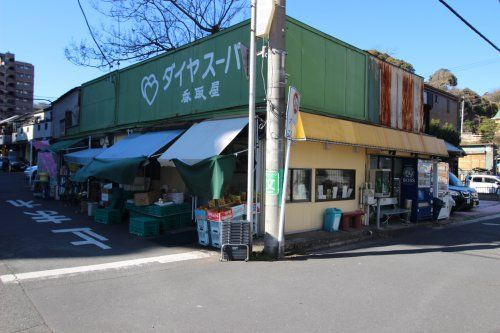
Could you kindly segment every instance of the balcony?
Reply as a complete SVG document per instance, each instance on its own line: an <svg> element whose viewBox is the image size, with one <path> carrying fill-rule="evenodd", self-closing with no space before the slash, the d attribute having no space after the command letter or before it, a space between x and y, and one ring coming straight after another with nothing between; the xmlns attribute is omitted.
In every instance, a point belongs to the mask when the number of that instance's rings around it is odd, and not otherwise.
<svg viewBox="0 0 500 333"><path fill-rule="evenodd" d="M27 135L27 134L23 132L19 133L18 134L17 132L12 134L12 143L27 141L28 140Z"/></svg>

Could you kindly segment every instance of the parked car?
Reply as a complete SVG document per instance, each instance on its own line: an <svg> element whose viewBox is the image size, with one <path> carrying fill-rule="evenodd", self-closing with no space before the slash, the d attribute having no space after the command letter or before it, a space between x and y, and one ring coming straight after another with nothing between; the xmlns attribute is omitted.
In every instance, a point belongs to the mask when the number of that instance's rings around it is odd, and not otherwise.
<svg viewBox="0 0 500 333"><path fill-rule="evenodd" d="M34 166L30 166L25 169L24 173L25 175L31 183L35 178L37 173L37 167L36 165Z"/></svg>
<svg viewBox="0 0 500 333"><path fill-rule="evenodd" d="M29 162L22 158L20 158L16 156L10 155L12 156L6 156L2 157L2 170L6 172L24 171L29 165Z"/></svg>
<svg viewBox="0 0 500 333"><path fill-rule="evenodd" d="M451 195L455 202L454 210L468 210L480 204L477 191L473 188L467 186L462 183L454 174L450 172L449 175L449 190Z"/></svg>
<svg viewBox="0 0 500 333"><path fill-rule="evenodd" d="M488 175L475 174L468 176L469 181L468 186L475 189L479 193L500 194L500 176L494 175Z"/></svg>

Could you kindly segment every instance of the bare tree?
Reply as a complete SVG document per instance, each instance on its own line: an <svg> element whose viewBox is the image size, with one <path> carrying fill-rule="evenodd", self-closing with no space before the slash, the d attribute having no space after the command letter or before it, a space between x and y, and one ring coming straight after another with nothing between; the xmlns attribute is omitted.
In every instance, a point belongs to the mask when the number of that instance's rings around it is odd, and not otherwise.
<svg viewBox="0 0 500 333"><path fill-rule="evenodd" d="M122 62L143 60L162 52L166 52L205 36L221 31L238 19L242 19L248 14L243 9L248 5L246 0L87 0L92 10L100 14L101 20L99 29L90 25L81 2L77 0L92 38L91 42L85 41L73 42L64 49L66 58L74 64L99 68L112 67Z"/></svg>

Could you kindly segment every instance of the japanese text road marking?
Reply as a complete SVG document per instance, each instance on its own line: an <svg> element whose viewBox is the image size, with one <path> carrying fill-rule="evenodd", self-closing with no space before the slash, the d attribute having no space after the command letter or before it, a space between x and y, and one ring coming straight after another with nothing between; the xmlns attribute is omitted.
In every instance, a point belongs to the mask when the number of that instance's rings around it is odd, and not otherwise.
<svg viewBox="0 0 500 333"><path fill-rule="evenodd" d="M36 206L41 206L41 204L35 204L33 200L25 201L21 200L17 199L19 200L7 200L5 201L16 207L34 208Z"/></svg>
<svg viewBox="0 0 500 333"><path fill-rule="evenodd" d="M38 223L47 222L51 222L57 224L61 223L63 221L69 221L72 219L62 215L58 215L58 212L54 211L36 211L36 213L24 212L23 213L27 215L31 215L33 220Z"/></svg>
<svg viewBox="0 0 500 333"><path fill-rule="evenodd" d="M93 245L97 246L102 249L105 250L111 249L111 247L99 241L107 241L108 239L94 232L89 228L72 228L70 229L60 229L52 230L53 233L66 233L70 232L84 239L83 241L74 241L70 243L75 246L84 245Z"/></svg>

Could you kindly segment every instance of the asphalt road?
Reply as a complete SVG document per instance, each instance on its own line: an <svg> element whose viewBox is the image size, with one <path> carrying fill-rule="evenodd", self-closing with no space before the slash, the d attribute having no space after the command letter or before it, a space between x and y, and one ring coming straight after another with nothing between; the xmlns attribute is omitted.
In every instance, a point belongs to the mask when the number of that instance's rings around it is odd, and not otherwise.
<svg viewBox="0 0 500 333"><path fill-rule="evenodd" d="M120 332L259 331L319 332L324 331L355 332L500 332L500 218L493 218L436 228L420 228L400 238L360 245L356 248L322 252L278 262L219 262L216 254L204 259L160 263L156 262L116 269L110 269L0 283L0 332ZM94 246L72 246L69 239L53 239L46 224L33 222L19 213L19 208L1 203L2 216L0 224L0 276L64 267L70 267L164 254L176 254L197 249L191 246L161 246L159 241L131 239L131 250L124 249L126 242L120 230L95 229L110 240L105 242L117 250L111 255L95 254L104 251ZM0 174L0 201L13 197L4 189L5 175ZM85 220L73 220L63 226L79 227ZM26 235L20 235L21 228L26 230Z"/></svg>

